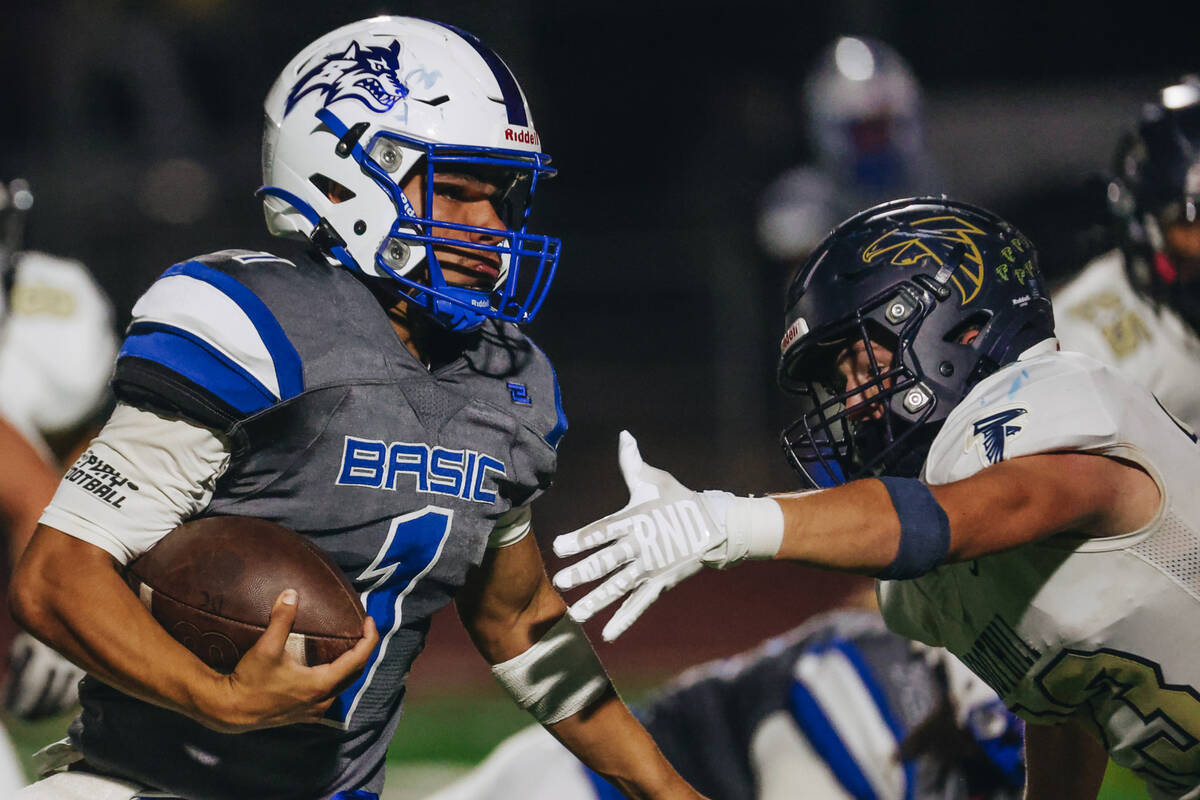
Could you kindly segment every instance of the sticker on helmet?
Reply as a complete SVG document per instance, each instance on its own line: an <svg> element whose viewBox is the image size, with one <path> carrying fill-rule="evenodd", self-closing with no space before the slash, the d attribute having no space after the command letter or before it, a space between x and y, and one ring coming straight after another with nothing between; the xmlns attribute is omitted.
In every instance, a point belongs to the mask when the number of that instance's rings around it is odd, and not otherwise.
<svg viewBox="0 0 1200 800"><path fill-rule="evenodd" d="M323 107L348 97L357 100L375 112L386 112L409 94L409 90L399 76L401 47L396 39L389 46L363 45L352 41L345 51L326 55L322 62L301 77L289 93L284 112L285 117L302 98L316 91L324 91Z"/></svg>
<svg viewBox="0 0 1200 800"><path fill-rule="evenodd" d="M540 147L540 139L536 131L530 128L509 125L505 127L504 136L505 143L510 143L528 145L535 147Z"/></svg>
<svg viewBox="0 0 1200 800"><path fill-rule="evenodd" d="M801 337L805 335L809 332L809 327L804 318L797 318L788 328L785 332L780 344L780 349L781 353L786 353L789 348Z"/></svg>

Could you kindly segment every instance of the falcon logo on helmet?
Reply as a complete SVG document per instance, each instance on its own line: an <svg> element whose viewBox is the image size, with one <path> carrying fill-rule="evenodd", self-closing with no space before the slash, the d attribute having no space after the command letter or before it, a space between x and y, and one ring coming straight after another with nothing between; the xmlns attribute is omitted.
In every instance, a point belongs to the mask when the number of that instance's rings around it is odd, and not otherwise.
<svg viewBox="0 0 1200 800"><path fill-rule="evenodd" d="M390 110L395 103L409 95L409 90L398 76L401 47L398 41L393 40L390 46L362 46L357 42L351 42L345 52L331 54L299 80L288 95L284 111L285 117L300 99L314 91L323 90L325 94L325 107L344 98L356 99L374 111L383 112Z"/></svg>
<svg viewBox="0 0 1200 800"><path fill-rule="evenodd" d="M882 235L863 250L862 259L865 263L871 263L890 254L890 263L895 266L918 266L930 258L941 268L949 266L962 276L953 273L949 279L959 291L964 306L977 297L984 278L983 260L976 238L986 235L982 229L958 216L950 215L916 220Z"/></svg>

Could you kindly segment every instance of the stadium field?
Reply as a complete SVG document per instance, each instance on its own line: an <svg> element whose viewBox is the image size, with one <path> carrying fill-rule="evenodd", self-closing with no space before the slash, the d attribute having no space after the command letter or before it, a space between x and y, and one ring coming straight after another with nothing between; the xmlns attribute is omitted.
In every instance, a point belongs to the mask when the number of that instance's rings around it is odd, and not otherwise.
<svg viewBox="0 0 1200 800"><path fill-rule="evenodd" d="M529 718L498 693L485 689L465 692L444 693L436 692L412 701L407 708L397 736L389 751L389 776L383 800L418 800L461 774L477 763L502 739L529 723ZM38 748L63 736L70 717L66 715L35 723L4 720L26 766L30 770L30 755ZM1098 800L1150 800L1139 780L1123 769L1111 765ZM625 692L635 700L639 692Z"/></svg>
<svg viewBox="0 0 1200 800"><path fill-rule="evenodd" d="M832 573L767 564L740 573L702 574L663 597L641 627L635 626L615 644L598 644L599 652L624 699L634 705L656 686L688 666L737 653L785 630L819 610L847 600L867 584ZM389 772L383 800L419 800L480 762L500 740L532 722L499 689L449 607L435 615L427 646L410 675L404 715L389 751ZM4 720L28 771L33 751L64 736L71 717L67 715L35 723ZM1139 779L1111 765L1098 800L1150 800ZM708 622L706 636L697 636L687 621L699 614ZM599 623L588 624L593 641L599 642ZM737 596L739 603L721 602L720 597ZM754 615L739 613L744 608L763 609ZM712 590L718 580L727 593Z"/></svg>

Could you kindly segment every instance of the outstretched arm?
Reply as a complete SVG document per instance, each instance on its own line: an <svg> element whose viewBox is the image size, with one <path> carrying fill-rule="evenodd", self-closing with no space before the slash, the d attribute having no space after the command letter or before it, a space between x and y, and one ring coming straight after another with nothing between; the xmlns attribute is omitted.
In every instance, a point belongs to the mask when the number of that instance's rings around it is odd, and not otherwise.
<svg viewBox="0 0 1200 800"><path fill-rule="evenodd" d="M668 472L644 465L632 436L622 433L620 462L631 496L630 504L620 511L554 541L555 552L561 557L596 550L555 574L555 583L561 590L605 579L570 608L572 618L582 622L618 599L629 595L603 630L605 640L614 640L663 592L705 565L723 568L745 559L788 559L825 568L889 578L912 578L941 563L969 560L1063 533L1100 537L1131 532L1150 522L1162 503L1157 483L1137 465L1107 456L1080 452L1045 453L1007 460L954 483L929 487L914 479L863 479L829 490L761 498L740 498L725 492L695 492L679 484Z"/></svg>
<svg viewBox="0 0 1200 800"><path fill-rule="evenodd" d="M699 798L666 761L648 734L615 693L578 628L564 618L566 606L548 580L534 537L530 534L513 544L488 550L482 564L475 569L456 599L457 611L474 644L513 694L526 690L517 700L539 717L548 730L591 768L605 776L631 798ZM533 683L555 683L562 687L539 703ZM509 677L515 668L533 677L529 682ZM566 688L573 683L592 687L575 693ZM523 664L522 657L530 654L540 657ZM555 707L572 713L560 719ZM582 701L583 708L573 710Z"/></svg>
<svg viewBox="0 0 1200 800"><path fill-rule="evenodd" d="M1158 509L1159 491L1152 478L1135 465L1103 456L1078 452L1062 452L1027 456L996 464L965 479L928 489L949 520L949 540L944 562L966 561L1068 531L1090 536L1109 536L1133 531L1150 521ZM775 558L800 561L824 567L876 574L890 565L901 547L901 524L894 501L881 481L865 479L819 493L773 497L784 511L783 539Z"/></svg>

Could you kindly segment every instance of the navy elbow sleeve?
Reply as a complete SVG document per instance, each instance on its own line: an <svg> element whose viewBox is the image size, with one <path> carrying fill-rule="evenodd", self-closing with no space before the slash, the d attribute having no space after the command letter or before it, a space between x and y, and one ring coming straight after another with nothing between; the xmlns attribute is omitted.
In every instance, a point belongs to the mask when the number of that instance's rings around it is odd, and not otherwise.
<svg viewBox="0 0 1200 800"><path fill-rule="evenodd" d="M947 515L928 487L918 479L906 478L884 477L879 479L887 490L900 522L900 541L898 551L893 561L875 576L880 579L890 580L916 578L938 565L945 558L950 542L950 529Z"/></svg>

